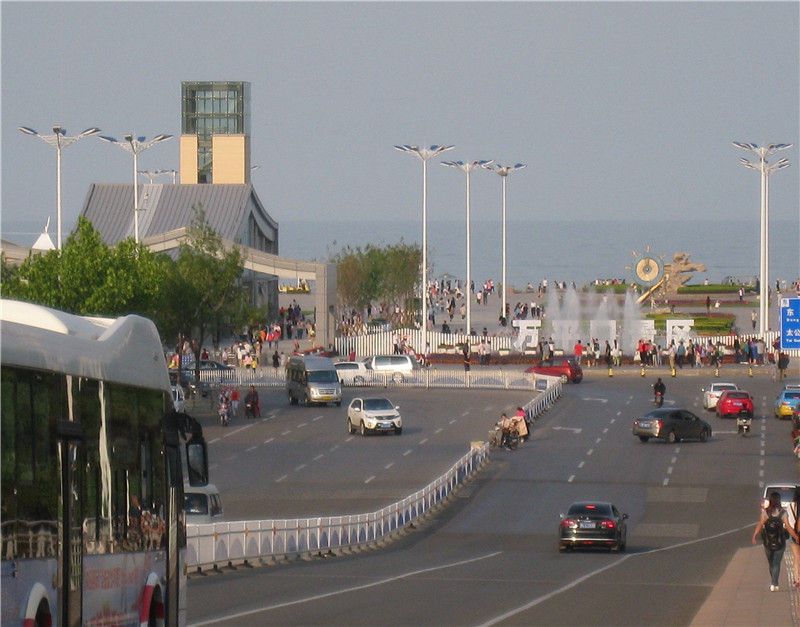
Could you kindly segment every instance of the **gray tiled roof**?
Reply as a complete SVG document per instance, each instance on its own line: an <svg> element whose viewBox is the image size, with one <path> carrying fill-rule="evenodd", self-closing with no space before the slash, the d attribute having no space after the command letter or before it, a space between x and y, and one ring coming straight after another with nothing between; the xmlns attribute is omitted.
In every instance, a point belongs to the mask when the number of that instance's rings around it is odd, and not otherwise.
<svg viewBox="0 0 800 627"><path fill-rule="evenodd" d="M141 239L191 225L194 215L194 207L202 206L205 211L207 221L221 238L249 245L254 241L253 234L249 233L249 216L253 216L255 223L267 240L273 243L273 249L266 252L278 253L278 225L264 209L251 184L140 184L138 188L139 200L139 235ZM95 229L101 233L104 241L113 246L123 239L134 236L133 202L133 185L115 184L91 184L81 214L92 222Z"/></svg>

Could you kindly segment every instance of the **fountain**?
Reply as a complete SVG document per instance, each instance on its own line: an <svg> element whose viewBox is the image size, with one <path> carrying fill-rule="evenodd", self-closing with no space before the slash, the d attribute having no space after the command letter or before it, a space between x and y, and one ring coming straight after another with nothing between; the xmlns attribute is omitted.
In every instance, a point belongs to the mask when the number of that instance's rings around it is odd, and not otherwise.
<svg viewBox="0 0 800 627"><path fill-rule="evenodd" d="M570 286L563 294L563 299L559 299L559 293L554 289L548 293L545 313L546 317L542 330L542 337L552 337L556 348L561 350L564 354L572 354L575 343L579 340L586 345L596 338L603 351L607 340L612 347L616 342L624 354L634 354L640 338L652 341L655 336L654 321L644 319L639 305L633 292L626 290L624 304L621 310L617 295L611 291L604 293L589 292L583 299L583 305L579 295L574 287Z"/></svg>

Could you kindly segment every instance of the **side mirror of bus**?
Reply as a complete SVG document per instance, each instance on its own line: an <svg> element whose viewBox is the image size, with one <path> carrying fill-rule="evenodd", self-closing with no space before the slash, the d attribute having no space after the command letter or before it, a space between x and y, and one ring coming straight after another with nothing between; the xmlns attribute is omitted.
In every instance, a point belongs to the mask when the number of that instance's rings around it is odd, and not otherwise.
<svg viewBox="0 0 800 627"><path fill-rule="evenodd" d="M205 441L199 440L193 439L186 443L186 453L188 472L188 481L190 486L195 487L204 486L208 484L208 464L207 449Z"/></svg>

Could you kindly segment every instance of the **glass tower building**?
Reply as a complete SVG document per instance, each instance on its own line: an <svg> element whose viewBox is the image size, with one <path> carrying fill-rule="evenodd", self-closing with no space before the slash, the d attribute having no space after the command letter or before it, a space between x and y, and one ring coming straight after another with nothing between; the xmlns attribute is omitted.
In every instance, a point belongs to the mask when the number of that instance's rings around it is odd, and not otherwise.
<svg viewBox="0 0 800 627"><path fill-rule="evenodd" d="M182 116L180 146L180 183L219 184L231 183L240 184L250 183L250 83L225 81L183 81L182 86Z"/></svg>

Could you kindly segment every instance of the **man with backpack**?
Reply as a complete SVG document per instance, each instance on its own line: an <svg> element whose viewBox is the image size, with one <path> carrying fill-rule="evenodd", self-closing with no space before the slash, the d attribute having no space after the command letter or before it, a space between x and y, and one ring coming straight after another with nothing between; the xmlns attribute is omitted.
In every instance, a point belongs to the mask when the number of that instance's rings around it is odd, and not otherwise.
<svg viewBox="0 0 800 627"><path fill-rule="evenodd" d="M795 542L800 542L797 534L789 523L788 514L781 504L781 498L779 492L772 492L764 502L760 521L757 525L752 538L752 543L756 544L759 534L761 534L768 563L771 579L770 591L779 591L779 584L780 566L786 545L786 539L787 535L791 536Z"/></svg>

